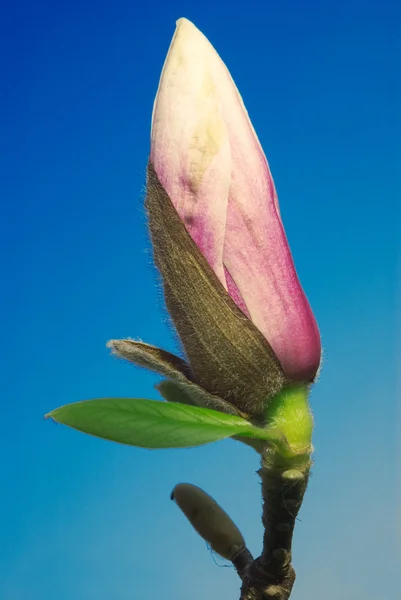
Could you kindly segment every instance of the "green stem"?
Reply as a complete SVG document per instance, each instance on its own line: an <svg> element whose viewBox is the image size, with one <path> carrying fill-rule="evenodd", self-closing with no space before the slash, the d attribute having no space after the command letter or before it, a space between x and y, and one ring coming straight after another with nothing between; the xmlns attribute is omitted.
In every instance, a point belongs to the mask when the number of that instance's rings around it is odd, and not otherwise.
<svg viewBox="0 0 401 600"><path fill-rule="evenodd" d="M310 472L312 447L311 438L313 423L307 397L308 388L301 386L294 386L283 391L269 406L267 412L267 427L278 427L286 436L293 455L285 454L278 448L271 448L262 455L262 466L259 472L262 482L263 509L262 520L264 528L263 550L261 556L251 564L244 577L240 600L288 600L295 580L295 572L291 564L292 539L296 518L304 497Z"/></svg>
<svg viewBox="0 0 401 600"><path fill-rule="evenodd" d="M241 600L260 600L265 599L288 600L295 578L295 572L291 564L291 558L292 540L296 517L300 508L307 485L310 465L309 457L305 456L303 461L291 459L285 459L276 455L272 455L262 460L262 467L259 471L262 481L263 509L262 520L264 527L263 551L260 557L250 565L243 587Z"/></svg>
<svg viewBox="0 0 401 600"><path fill-rule="evenodd" d="M291 561L291 546L296 517L301 506L308 480L310 465L310 458L306 455L303 464L275 456L264 461L259 473L262 480L262 493L264 502L262 520L265 529L263 551L261 557L266 567L269 566L269 570L276 574L278 569L286 568Z"/></svg>

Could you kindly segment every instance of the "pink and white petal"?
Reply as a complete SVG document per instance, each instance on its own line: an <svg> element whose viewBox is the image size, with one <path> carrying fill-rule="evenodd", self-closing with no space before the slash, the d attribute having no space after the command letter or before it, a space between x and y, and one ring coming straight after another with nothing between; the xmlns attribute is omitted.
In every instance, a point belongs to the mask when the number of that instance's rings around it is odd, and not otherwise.
<svg viewBox="0 0 401 600"><path fill-rule="evenodd" d="M241 97L225 65L219 58L221 68L216 83L222 104L222 112L230 142L232 162L232 178L229 196L223 262L235 286L229 286L236 291L234 299L241 308L245 305L252 320L272 346L287 376L295 380L310 380L314 378L320 362L321 352L320 337L316 322L299 281L282 224L277 196L268 164Z"/></svg>
<svg viewBox="0 0 401 600"><path fill-rule="evenodd" d="M240 293L238 288L227 269L224 265L224 270L227 286L227 290L229 294L236 304L249 319L250 315L246 305Z"/></svg>
<svg viewBox="0 0 401 600"><path fill-rule="evenodd" d="M262 237L258 228L249 227L241 211L229 210L227 227L230 231L238 231L242 241L241 248L235 244L235 236L227 235L225 248L226 266L246 303L251 319L269 342L279 360L286 375L291 379L297 381L313 381L319 366L321 353L320 336L315 319L298 279L282 226L280 222L270 222L269 230Z"/></svg>
<svg viewBox="0 0 401 600"><path fill-rule="evenodd" d="M221 100L215 84L216 74L216 53L206 38L187 19L181 19L178 23L163 69L155 102L152 118L151 149L150 159L161 182L192 237L225 287L226 283L223 268L223 251L228 198L232 170L230 145L227 130L221 113Z"/></svg>
<svg viewBox="0 0 401 600"><path fill-rule="evenodd" d="M319 366L321 354L320 337L316 322L299 281L279 213L277 195L267 162L245 112L243 118L235 118L227 110L227 127L230 137L233 166L233 173L229 199L223 260L246 305L252 320L269 342L276 354L287 376L294 380L313 380Z"/></svg>

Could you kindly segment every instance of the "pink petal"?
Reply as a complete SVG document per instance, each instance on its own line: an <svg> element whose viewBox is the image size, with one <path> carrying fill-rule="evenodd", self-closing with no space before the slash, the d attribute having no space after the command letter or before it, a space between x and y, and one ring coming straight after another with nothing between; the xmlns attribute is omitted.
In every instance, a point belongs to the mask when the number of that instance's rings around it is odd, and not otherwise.
<svg viewBox="0 0 401 600"><path fill-rule="evenodd" d="M215 51L203 35L186 19L180 19L178 23L163 69L153 110L150 159L161 182L192 237L226 288L223 266L223 252L228 196L231 179L231 153L227 131L221 112L221 100L216 91L215 79L218 75L219 65L215 59Z"/></svg>
<svg viewBox="0 0 401 600"><path fill-rule="evenodd" d="M315 319L299 281L281 220L276 192L267 161L238 92L227 70L226 86L221 78L221 96L223 100L223 113L229 134L233 167L229 196L223 261L248 309L250 317L272 346L287 376L293 380L313 380L320 364L321 352L320 336Z"/></svg>

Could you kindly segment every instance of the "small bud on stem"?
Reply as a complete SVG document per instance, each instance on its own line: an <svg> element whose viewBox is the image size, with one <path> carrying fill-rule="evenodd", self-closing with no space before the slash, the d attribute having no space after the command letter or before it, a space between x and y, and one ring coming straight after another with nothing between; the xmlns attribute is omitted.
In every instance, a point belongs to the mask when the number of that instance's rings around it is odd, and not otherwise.
<svg viewBox="0 0 401 600"><path fill-rule="evenodd" d="M211 547L217 553L228 560L232 560L236 557L242 554L246 547L244 538L235 524L227 514L216 501L199 487L189 484L182 483L177 485L170 496L174 500L198 533Z"/></svg>

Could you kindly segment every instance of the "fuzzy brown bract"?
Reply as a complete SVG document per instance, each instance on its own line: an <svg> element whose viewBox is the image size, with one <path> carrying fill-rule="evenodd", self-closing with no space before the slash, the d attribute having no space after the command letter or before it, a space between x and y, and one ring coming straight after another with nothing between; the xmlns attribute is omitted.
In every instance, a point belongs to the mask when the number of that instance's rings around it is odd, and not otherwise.
<svg viewBox="0 0 401 600"><path fill-rule="evenodd" d="M268 342L257 328L240 310L224 288L189 234L157 176L150 162L148 168L146 204L155 262L162 276L166 306L181 340L197 384L210 393L228 401L242 411L251 415L262 414L268 400L279 392L285 383L285 378L280 364Z"/></svg>

